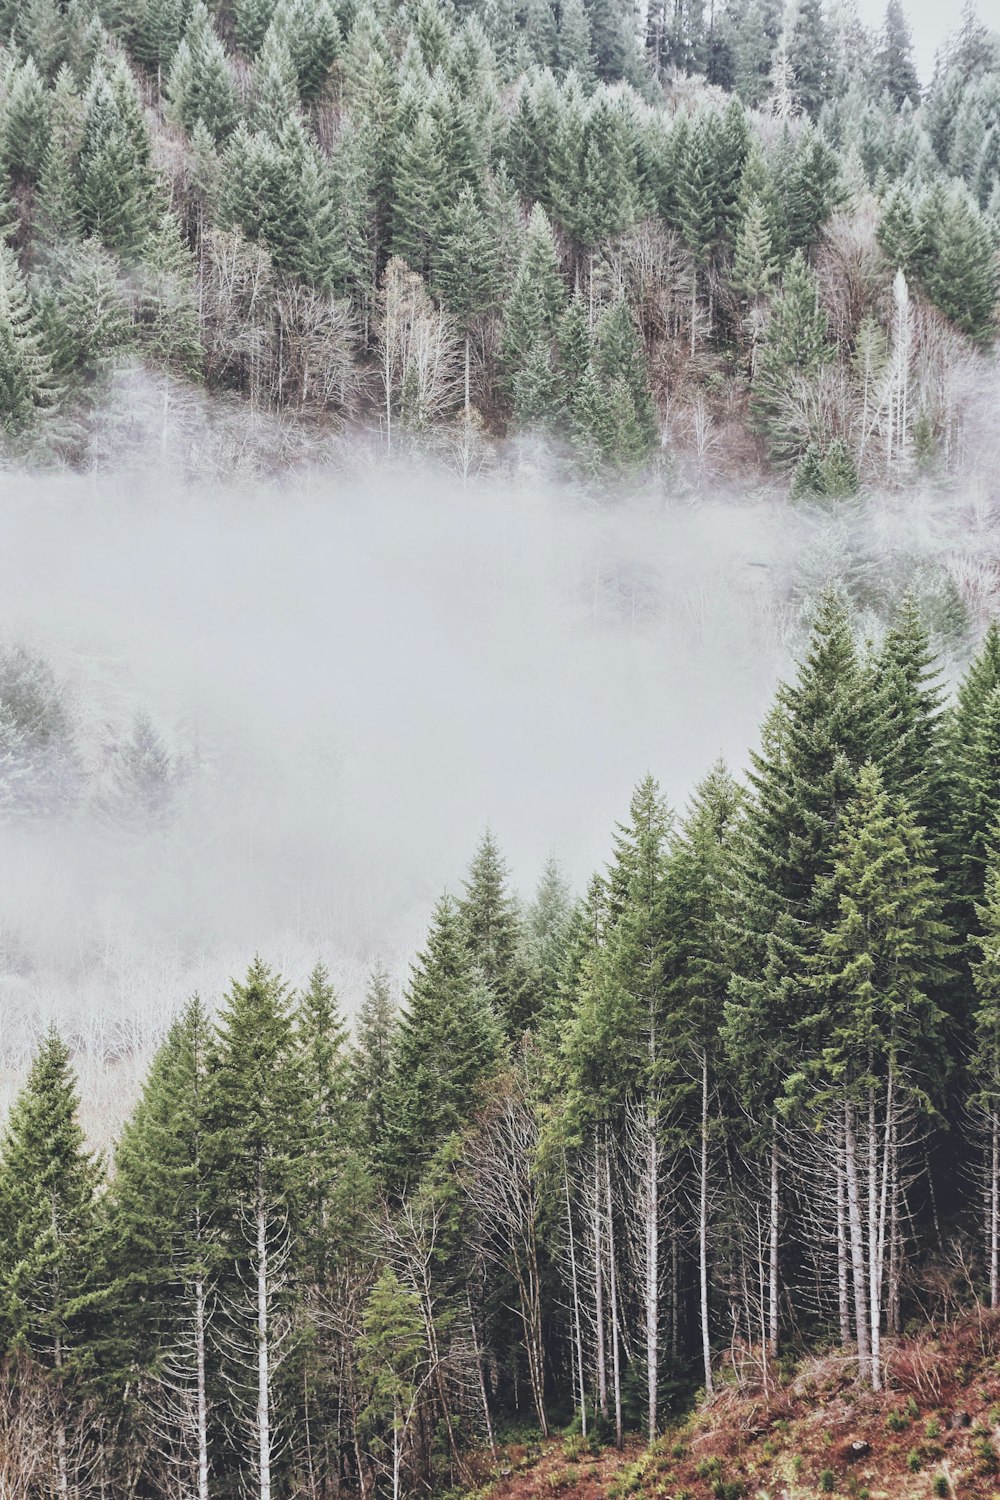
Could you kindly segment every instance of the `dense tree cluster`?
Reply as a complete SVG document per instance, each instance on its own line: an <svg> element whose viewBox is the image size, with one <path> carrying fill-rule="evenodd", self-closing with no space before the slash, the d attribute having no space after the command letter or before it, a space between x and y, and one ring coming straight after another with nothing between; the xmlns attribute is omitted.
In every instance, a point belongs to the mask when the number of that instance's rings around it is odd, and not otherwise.
<svg viewBox="0 0 1000 1500"><path fill-rule="evenodd" d="M168 1031L110 1161L95 1159L81 1134L70 1052L56 1031L44 1036L0 1146L0 1450L10 1493L148 1497L393 1495L466 1481L472 1444L493 1444L513 1422L544 1432L569 1421L598 1441L658 1430L685 1391L735 1378L770 1386L784 1355L821 1341L842 1345L864 1383L883 1382L884 1348L908 1323L974 1294L1000 1305L1000 629L992 624L950 703L917 606L907 597L878 647L858 644L847 607L828 594L794 677L779 689L744 780L715 765L678 818L650 776L638 785L608 863L576 902L552 863L528 905L515 899L495 839L485 834L458 896L441 898L398 1009L387 973L375 969L352 1036L322 965L297 994L258 958L213 1012L195 997Z"/></svg>
<svg viewBox="0 0 1000 1500"><path fill-rule="evenodd" d="M0 11L0 161L6 186L0 229L0 417L10 442L34 440L64 460L81 455L81 416L109 365L124 359L242 397L253 407L380 421L387 446L416 435L469 449L504 431L537 430L567 445L585 474L640 468L661 444L708 469L724 435L736 433L738 460L794 467L814 451L802 488L835 446L861 478L897 478L916 462L951 459L962 418L962 370L995 333L1000 225L1000 41L969 10L922 97L900 0L891 0L878 36L818 0L652 3L642 31L622 0L370 3L351 0L70 0L10 0Z"/></svg>

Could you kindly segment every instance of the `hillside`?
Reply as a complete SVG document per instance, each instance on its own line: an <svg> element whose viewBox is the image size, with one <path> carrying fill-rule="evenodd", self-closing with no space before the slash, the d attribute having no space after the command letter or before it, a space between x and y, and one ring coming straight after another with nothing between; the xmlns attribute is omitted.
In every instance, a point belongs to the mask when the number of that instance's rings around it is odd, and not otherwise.
<svg viewBox="0 0 1000 1500"><path fill-rule="evenodd" d="M858 1385L852 1358L839 1351L782 1362L772 1370L772 1390L766 1394L759 1387L759 1367L740 1378L731 1364L717 1394L671 1424L651 1448L642 1447L634 1437L621 1452L574 1435L505 1448L478 1493L485 1500L674 1500L805 1499L829 1495L876 1500L921 1500L925 1497L993 1497L1000 1477L1000 1315L980 1308L939 1329L896 1341L887 1354L884 1391L875 1393Z"/></svg>
<svg viewBox="0 0 1000 1500"><path fill-rule="evenodd" d="M124 422L152 381L164 432L198 422L195 393L244 426L244 442L229 443L244 468L285 463L313 450L317 432L361 434L384 453L430 450L465 476L505 460L509 440L546 444L578 479L593 483L655 471L674 489L777 479L798 494L842 497L867 486L966 473L990 428L1000 232L1000 41L968 5L925 90L916 76L905 13L891 0L881 29L866 29L850 10L756 0L634 8L622 0L526 0L526 4L304 0L78 0L8 3L0 11L0 424L10 456L85 468L112 461ZM272 436L253 436L265 416L287 432L280 458Z"/></svg>

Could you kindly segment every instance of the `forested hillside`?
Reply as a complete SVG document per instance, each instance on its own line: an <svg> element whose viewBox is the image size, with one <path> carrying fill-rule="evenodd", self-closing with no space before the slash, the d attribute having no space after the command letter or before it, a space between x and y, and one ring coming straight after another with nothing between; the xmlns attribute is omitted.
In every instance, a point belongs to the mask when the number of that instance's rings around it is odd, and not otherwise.
<svg viewBox="0 0 1000 1500"><path fill-rule="evenodd" d="M82 1135L70 1051L54 1029L41 1042L0 1148L0 1328L6 1355L0 1404L0 1463L9 1495L256 1496L401 1495L471 1485L472 1455L518 1428L544 1435L570 1422L582 1438L621 1444L628 1432L655 1436L696 1388L776 1391L788 1358L812 1347L840 1347L849 1380L878 1391L892 1374L898 1336L977 1302L1000 1306L1000 627L993 625L950 701L915 605L906 600L878 650L856 644L848 611L832 594L819 607L808 652L775 699L745 781L716 764L682 813L671 811L652 777L640 781L605 866L576 901L553 864L528 904L514 898L495 839L486 834L457 893L441 897L398 1010L387 974L376 968L352 1036L322 965L297 994L259 957L222 997L194 998L170 1028L110 1159L95 1159Z"/></svg>
<svg viewBox="0 0 1000 1500"><path fill-rule="evenodd" d="M1000 194L1000 40L968 8L922 95L899 0L874 35L845 7L827 15L819 0L651 3L640 17L622 0L416 0L402 7L349 0L140 0L7 0L1 9L0 152L4 177L0 315L0 414L8 448L61 464L93 462L87 436L112 369L138 363L162 383L165 414L173 381L228 396L253 416L271 412L377 430L384 448L435 446L466 471L487 461L503 435L546 435L587 475L640 470L656 458L697 482L777 472L801 493L839 494L963 462L967 430L994 389L987 356L995 331Z"/></svg>

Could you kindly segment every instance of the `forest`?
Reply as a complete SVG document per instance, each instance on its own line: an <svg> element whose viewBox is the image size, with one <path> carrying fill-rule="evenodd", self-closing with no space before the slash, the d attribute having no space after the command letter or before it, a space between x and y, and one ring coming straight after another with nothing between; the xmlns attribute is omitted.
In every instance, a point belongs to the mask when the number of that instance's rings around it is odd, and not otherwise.
<svg viewBox="0 0 1000 1500"><path fill-rule="evenodd" d="M606 863L576 900L553 862L530 903L515 898L496 839L487 831L456 894L441 897L398 1008L385 969L375 967L352 1034L323 965L294 993L261 955L220 996L193 997L168 1030L111 1153L96 1155L83 1137L70 1048L54 1027L41 1040L0 1147L0 1326L4 1347L0 1448L7 1494L145 1497L392 1495L470 1488L470 1457L513 1431L575 1430L580 1442L620 1444L630 1431L653 1436L695 1395L728 1383L766 1391L803 1349L840 1346L859 1383L877 1391L898 1335L972 1304L1000 1306L1000 627L993 623L951 697L913 598L904 599L880 646L858 644L849 607L828 592L797 670L778 690L743 779L713 765L682 813L671 810L652 776L639 781Z"/></svg>
<svg viewBox="0 0 1000 1500"><path fill-rule="evenodd" d="M465 473L497 461L509 439L543 441L578 478L592 482L662 469L696 485L756 476L791 484L796 495L846 496L860 487L956 473L993 382L988 354L996 330L1000 231L1000 41L968 3L926 89L920 88L903 7L893 0L877 33L846 7L777 0L653 0L638 17L627 0L375 0L6 0L0 11L2 425L7 453L40 465L93 465L93 432L114 371L142 370L161 388L164 413L178 392L202 390L258 421L268 413L299 431L367 431L387 453L428 448Z"/></svg>

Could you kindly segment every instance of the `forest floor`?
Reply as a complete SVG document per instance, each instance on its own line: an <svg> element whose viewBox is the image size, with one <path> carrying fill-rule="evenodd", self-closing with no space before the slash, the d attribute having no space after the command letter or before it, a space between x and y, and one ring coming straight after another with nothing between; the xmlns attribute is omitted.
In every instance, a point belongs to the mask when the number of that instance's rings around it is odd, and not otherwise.
<svg viewBox="0 0 1000 1500"><path fill-rule="evenodd" d="M856 1363L840 1352L811 1356L776 1378L769 1393L750 1389L725 1370L716 1395L673 1424L650 1449L634 1437L621 1452L609 1447L593 1451L577 1434L503 1448L494 1479L479 1492L481 1500L732 1500L805 1500L827 1495L847 1500L1000 1500L1000 1314L982 1311L960 1319L932 1335L896 1340L885 1349L886 1389L878 1394L856 1383Z"/></svg>

